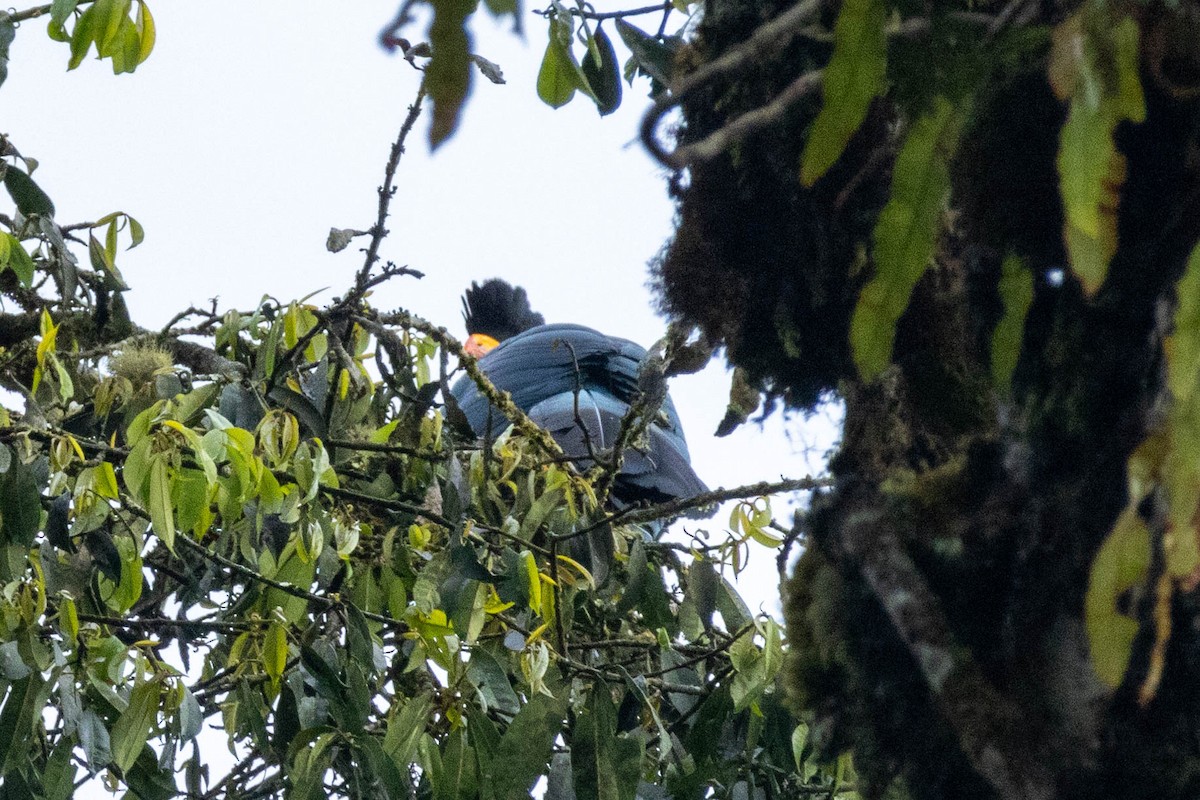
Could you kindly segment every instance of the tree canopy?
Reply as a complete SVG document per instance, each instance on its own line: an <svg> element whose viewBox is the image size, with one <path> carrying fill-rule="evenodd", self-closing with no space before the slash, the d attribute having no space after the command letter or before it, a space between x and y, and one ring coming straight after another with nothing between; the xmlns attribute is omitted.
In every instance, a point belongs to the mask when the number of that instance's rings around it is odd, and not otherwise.
<svg viewBox="0 0 1200 800"><path fill-rule="evenodd" d="M122 212L83 224L57 220L31 160L3 139L4 182L16 210L0 219L0 380L22 400L0 420L0 680L0 765L5 795L62 798L89 772L137 796L525 797L541 779L548 797L741 798L846 795L940 798L1194 797L1200 788L1197 591L1200 581L1200 427L1196 423L1200 267L1200 9L1191 0L1065 3L1018 0L709 0L613 9L555 2L540 10L548 35L534 92L551 107L586 99L603 115L628 102L623 82L650 89L641 142L669 171L678 226L652 268L671 330L645 363L645 391L719 350L735 368L726 431L767 405L809 410L833 396L846 405L843 439L825 478L765 484L650 507L612 511L604 499L631 435L584 473L563 459L554 441L495 393L451 334L406 309L374 308L373 288L415 275L378 257L403 146L428 99L433 147L453 137L473 79L501 79L496 66L475 51L471 0L405 2L380 38L425 74L389 157L371 230L331 232L331 249L361 243L365 261L338 299L322 307L302 300L244 309L185 309L160 331L139 328L125 310L119 246L141 241L142 226ZM0 16L0 68L17 27L46 15L73 68L93 50L118 72L132 72L154 49L154 22L144 1L57 2ZM729 580L751 542L803 550L785 590L787 627L746 609ZM462 368L513 424L494 442L463 435L442 386ZM719 542L660 540L639 527L724 499L742 499ZM599 586L562 545L610 526L615 543L612 579ZM232 773L214 777L196 737L207 720L219 724L236 754ZM786 523L774 520L766 494L821 487L811 506ZM654 402L633 403L626 433L650 423ZM517 3L489 0L487 12L525 24Z"/></svg>
<svg viewBox="0 0 1200 800"><path fill-rule="evenodd" d="M97 781L129 797L525 798L539 781L548 796L606 798L705 794L852 788L848 760L831 769L819 763L778 684L784 659L781 623L747 608L731 582L751 547L778 547L789 531L775 527L767 495L819 485L809 478L719 491L656 506L615 509L604 500L623 459L658 411L649 400L630 411L625 439L590 471L572 465L554 440L496 392L452 333L405 309L376 308L371 293L386 282L417 280L420 274L379 257L404 148L440 78L428 69L385 160L376 221L368 231L331 230L328 249L362 248L361 267L330 304L265 300L253 308L182 308L162 329L148 330L130 319L119 261L145 238L142 223L122 211L84 222L61 220L38 180L37 144L0 139L9 210L0 217L0 384L8 391L0 419L0 797L66 798L95 792ZM69 2L0 14L1 65L15 36L37 36L43 18L72 70L93 55L128 74L153 55L156 24L147 3ZM464 370L513 424L507 434L479 441L457 419L446 387ZM684 542L653 536L656 524L730 498L738 501L725 536ZM603 584L569 554L572 540L598 532L613 537L616 557ZM686 365L688 349L681 343L661 345L651 383ZM407 46L405 56L427 62L430 47Z"/></svg>

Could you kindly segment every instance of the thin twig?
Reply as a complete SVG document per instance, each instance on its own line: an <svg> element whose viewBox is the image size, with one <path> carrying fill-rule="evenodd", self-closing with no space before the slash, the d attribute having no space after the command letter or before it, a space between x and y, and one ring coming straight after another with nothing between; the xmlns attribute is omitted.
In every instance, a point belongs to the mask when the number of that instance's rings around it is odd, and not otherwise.
<svg viewBox="0 0 1200 800"><path fill-rule="evenodd" d="M220 622L208 620L200 620L152 618L124 619L78 612L77 616L80 621L96 623L115 627L148 629L173 628L193 628L199 630L218 632L243 631L268 624L268 620L248 620L232 622Z"/></svg>
<svg viewBox="0 0 1200 800"><path fill-rule="evenodd" d="M631 9L608 12L600 12L590 11L586 9L572 8L567 9L569 15L597 21L609 19L616 19L662 12L670 12L673 8L673 4L669 1ZM551 8L533 12L544 17L548 17L557 12Z"/></svg>
<svg viewBox="0 0 1200 800"><path fill-rule="evenodd" d="M707 162L727 151L732 144L745 138L755 132L780 123L794 107L821 87L824 76L824 70L813 70L798 77L781 92L769 104L739 116L700 141L678 148L670 156L676 166Z"/></svg>
<svg viewBox="0 0 1200 800"><path fill-rule="evenodd" d="M800 479L790 479L777 482L763 482L727 489L721 488L687 498L681 498L651 506L631 506L614 512L581 529L558 538L562 540L584 535L603 526L617 523L628 524L663 520L676 517L689 510L711 506L730 500L751 498L796 491L808 491L833 485L833 479L808 477Z"/></svg>
<svg viewBox="0 0 1200 800"><path fill-rule="evenodd" d="M775 52L794 37L804 25L818 14L823 4L822 0L804 0L779 16L759 27L749 39L676 82L670 94L659 97L643 118L641 132L643 144L654 157L667 166L677 166L671 154L664 150L657 140L656 130L659 122L666 113L685 99L689 94L718 77L734 73L766 54Z"/></svg>
<svg viewBox="0 0 1200 800"><path fill-rule="evenodd" d="M49 13L52 8L51 3L27 9L23 11L7 12L0 12L0 21L17 23L37 18ZM95 0L80 0L79 5L87 5Z"/></svg>
<svg viewBox="0 0 1200 800"><path fill-rule="evenodd" d="M710 160L726 151L731 144L754 132L778 122L798 103L822 85L823 69L815 69L800 75L768 104L734 118L702 140L669 152L658 141L657 128L664 115L687 98L692 92L718 78L733 74L773 53L794 39L814 34L806 24L819 12L823 0L805 0L758 28L748 39L716 59L684 77L673 86L670 94L661 95L642 118L641 139L648 152L665 166L680 170L690 164ZM923 17L905 20L887 30L888 38L906 38L923 35L932 29L932 20ZM975 12L959 12L951 15L957 21L991 27L997 22L992 15Z"/></svg>
<svg viewBox="0 0 1200 800"><path fill-rule="evenodd" d="M394 184L395 175L401 157L405 151L405 141L421 112L423 100L426 94L426 82L423 74L414 103L409 106L408 113L392 146L385 168L383 184L378 189L379 198L376 221L370 230L370 240L365 252L364 263L356 278L356 286L363 286L377 260L380 246L388 231L385 226L389 213L390 204L395 194L396 188Z"/></svg>

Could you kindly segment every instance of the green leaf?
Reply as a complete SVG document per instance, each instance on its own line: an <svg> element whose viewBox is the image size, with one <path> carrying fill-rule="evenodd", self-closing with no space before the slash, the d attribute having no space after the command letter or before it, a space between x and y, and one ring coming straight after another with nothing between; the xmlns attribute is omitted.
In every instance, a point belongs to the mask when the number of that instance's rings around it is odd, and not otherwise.
<svg viewBox="0 0 1200 800"><path fill-rule="evenodd" d="M531 541L547 518L564 502L565 492L563 488L557 487L546 491L533 502L521 523L519 535L524 541Z"/></svg>
<svg viewBox="0 0 1200 800"><path fill-rule="evenodd" d="M85 708L82 717L77 724L79 740L89 767L94 773L102 769L112 760L110 734L102 718L92 708Z"/></svg>
<svg viewBox="0 0 1200 800"><path fill-rule="evenodd" d="M472 653L467 669L467 677L477 690L479 699L486 710L492 709L510 717L516 715L520 709L519 700L505 669L492 653L483 648L476 648Z"/></svg>
<svg viewBox="0 0 1200 800"><path fill-rule="evenodd" d="M520 5L518 0L485 0L485 4L489 12L495 17L512 16L515 32L521 33Z"/></svg>
<svg viewBox="0 0 1200 800"><path fill-rule="evenodd" d="M76 767L72 760L72 754L74 743L71 738L65 738L59 742L47 760L42 777L45 795L45 800L69 800L74 794L74 780L76 772Z"/></svg>
<svg viewBox="0 0 1200 800"><path fill-rule="evenodd" d="M120 555L120 577L119 582L107 598L109 605L123 613L133 606L140 597L144 582L142 571L143 562L131 537L127 536L115 537L113 541Z"/></svg>
<svg viewBox="0 0 1200 800"><path fill-rule="evenodd" d="M1167 379L1169 388L1176 403L1193 402L1200 389L1196 382L1200 375L1200 246L1196 246L1190 255L1187 266L1176 287L1177 304L1174 316L1174 329L1165 347L1168 359Z"/></svg>
<svg viewBox="0 0 1200 800"><path fill-rule="evenodd" d="M586 706L577 714L571 741L571 763L576 800L634 800L640 773L642 749L638 742L617 735L616 722L616 709L607 685L597 681L590 692Z"/></svg>
<svg viewBox="0 0 1200 800"><path fill-rule="evenodd" d="M1119 190L1124 178L1124 157L1116 150L1112 135L1117 121L1105 108L1091 108L1079 99L1072 101L1068 118L1062 129L1058 158L1060 185L1066 216L1064 236L1072 269L1088 294L1094 293L1104 281L1109 263L1117 249L1116 214Z"/></svg>
<svg viewBox="0 0 1200 800"><path fill-rule="evenodd" d="M4 174L4 183L7 190L22 215L39 215L53 217L55 210L53 203L49 197L28 174L13 165L9 165Z"/></svg>
<svg viewBox="0 0 1200 800"><path fill-rule="evenodd" d="M189 688L185 686L182 689L182 698L179 709L179 738L183 741L194 739L200 734L203 728L204 714L198 700Z"/></svg>
<svg viewBox="0 0 1200 800"><path fill-rule="evenodd" d="M619 35L632 54L634 60L642 71L664 84L669 85L672 77L675 52L673 48L618 17L615 22Z"/></svg>
<svg viewBox="0 0 1200 800"><path fill-rule="evenodd" d="M31 546L40 526L42 513L41 500L41 487L32 469L13 456L9 462L8 469L0 474L0 538L9 543L25 546Z"/></svg>
<svg viewBox="0 0 1200 800"><path fill-rule="evenodd" d="M6 447L0 446L0 453L9 462L6 470L0 474L0 539L7 543L25 547L32 545L36 534L41 527L43 508L39 482L31 469L18 461Z"/></svg>
<svg viewBox="0 0 1200 800"><path fill-rule="evenodd" d="M813 125L801 158L801 179L805 186L811 186L837 161L852 136L862 123L873 99L884 90L887 65L887 43L884 27L889 7L881 0L847 0L843 4L834 29L834 51L823 77L823 105Z"/></svg>
<svg viewBox="0 0 1200 800"><path fill-rule="evenodd" d="M616 735L616 714L610 691L606 684L598 681L589 693L586 706L577 713L571 739L571 763L577 800L615 800L619 797L612 755L612 745Z"/></svg>
<svg viewBox="0 0 1200 800"><path fill-rule="evenodd" d="M7 266L13 270L21 284L27 288L32 285L35 269L35 264L18 239L10 234L4 234L8 241Z"/></svg>
<svg viewBox="0 0 1200 800"><path fill-rule="evenodd" d="M50 11L50 22L52 26L60 27L64 25L68 19L74 12L78 4L79 0L52 0Z"/></svg>
<svg viewBox="0 0 1200 800"><path fill-rule="evenodd" d="M433 118L430 130L430 146L436 148L455 133L462 106L470 89L470 39L466 26L467 18L476 10L477 0L432 0L434 16L429 31L429 38L432 48L432 57L425 74L427 90L433 104Z"/></svg>
<svg viewBox="0 0 1200 800"><path fill-rule="evenodd" d="M287 663L288 653L288 645L286 628L278 620L272 619L266 630L262 647L262 653L264 670L271 679L272 685L277 686L284 672Z"/></svg>
<svg viewBox="0 0 1200 800"><path fill-rule="evenodd" d="M174 552L173 546L175 534L174 518L171 500L171 486L165 454L150 457L148 509L156 535L167 545L168 549Z"/></svg>
<svg viewBox="0 0 1200 800"><path fill-rule="evenodd" d="M98 28L96 39L98 52L101 57L111 56L115 48L123 46L120 40L123 26L128 19L128 14L132 4L132 0L99 0L98 5L103 5L103 12L104 16Z"/></svg>
<svg viewBox="0 0 1200 800"><path fill-rule="evenodd" d="M874 256L876 275L862 290L852 317L850 336L854 360L864 380L873 380L891 361L896 324L907 307L913 289L931 259L940 228L941 216L949 187L948 163L958 140L962 116L944 97L938 97L930 111L914 123L898 155L893 174L890 199L880 214L874 232Z"/></svg>
<svg viewBox="0 0 1200 800"><path fill-rule="evenodd" d="M36 696L41 679L39 675L33 674L27 677L8 684L8 690L0 716L0 769L7 765L12 753L13 744L28 743L32 734L32 712L30 708L32 699Z"/></svg>
<svg viewBox="0 0 1200 800"><path fill-rule="evenodd" d="M140 48L140 39L134 22L126 16L122 16L120 23L109 49L114 74L130 73L136 69Z"/></svg>
<svg viewBox="0 0 1200 800"><path fill-rule="evenodd" d="M1057 163L1065 214L1064 237L1071 266L1087 294L1094 293L1104 281L1110 261L1118 248L1117 216L1120 190L1125 178L1125 159L1117 150L1112 134L1122 120L1141 122L1145 117L1145 103L1139 75L1139 28L1130 15L1115 22L1108 13L1085 7L1056 28L1050 64L1051 82L1062 100L1070 99L1068 119L1061 130Z"/></svg>
<svg viewBox="0 0 1200 800"><path fill-rule="evenodd" d="M366 757L366 762L374 773L378 783L384 791L384 796L390 800L407 800L411 796L408 790L406 779L399 766L381 747L378 737L372 736L364 736L359 739L359 745Z"/></svg>
<svg viewBox="0 0 1200 800"><path fill-rule="evenodd" d="M554 17L550 19L549 39L537 78L537 92L540 99L553 108L559 108L569 102L580 85L579 75L574 64L574 57L570 49L571 36L569 23Z"/></svg>
<svg viewBox="0 0 1200 800"><path fill-rule="evenodd" d="M68 64L68 70L74 70L81 64L92 44L101 30L105 20L107 11L105 7L113 5L113 0L98 0L88 6L77 21L71 36L70 57Z"/></svg>
<svg viewBox="0 0 1200 800"><path fill-rule="evenodd" d="M132 249L142 243L145 237L143 225L134 218L126 214L125 215L129 225L129 230L131 239L131 243L128 249ZM147 9L146 14L150 15ZM142 8L146 8L143 4Z"/></svg>
<svg viewBox="0 0 1200 800"><path fill-rule="evenodd" d="M19 680L28 676L32 671L22 658L17 641L13 640L0 644L0 677L7 681Z"/></svg>
<svg viewBox="0 0 1200 800"><path fill-rule="evenodd" d="M731 697L734 703L734 711L741 711L757 700L770 681L763 652L754 643L752 637L744 636L732 644L729 649L730 660L735 672L731 688Z"/></svg>
<svg viewBox="0 0 1200 800"><path fill-rule="evenodd" d="M555 740L562 728L566 713L567 689L560 687L557 698L541 694L534 695L513 720L500 740L495 759L490 766L490 774L483 777L494 791L496 800L527 800L529 793L537 779L544 772L552 754Z"/></svg>
<svg viewBox="0 0 1200 800"><path fill-rule="evenodd" d="M159 765L154 750L147 745L142 750L133 766L125 775L125 782L129 789L129 795L140 800L172 800L179 796L172 771Z"/></svg>
<svg viewBox="0 0 1200 800"><path fill-rule="evenodd" d="M1139 628L1137 619L1121 612L1121 597L1132 588L1143 584L1148 574L1151 555L1151 541L1148 529L1134 508L1127 508L1103 543L1091 567L1085 603L1085 622L1093 666L1098 677L1109 687L1115 688L1122 682L1132 651L1133 643Z"/></svg>
<svg viewBox="0 0 1200 800"><path fill-rule="evenodd" d="M389 717L382 748L400 765L407 765L413 761L433 705L431 695L421 694L406 701L397 711L395 706Z"/></svg>
<svg viewBox="0 0 1200 800"><path fill-rule="evenodd" d="M1200 538L1196 521L1200 507L1200 392L1197 387L1200 380L1200 247L1195 247L1190 255L1185 272L1177 285L1178 301L1174 319L1174 330L1164 346L1167 359L1167 382L1173 401L1168 421L1169 446L1159 470L1159 480L1167 489L1171 535L1165 538L1163 545L1168 573L1177 579L1188 580L1200 564Z"/></svg>
<svg viewBox="0 0 1200 800"><path fill-rule="evenodd" d="M352 604L346 604L347 619L346 634L347 653L351 661L359 664L367 670L373 669L374 657L374 645L366 618L358 607Z"/></svg>
<svg viewBox="0 0 1200 800"><path fill-rule="evenodd" d="M158 681L148 681L136 685L131 691L128 705L114 724L111 733L113 763L124 773L130 770L146 744L155 721L159 703L160 689Z"/></svg>
<svg viewBox="0 0 1200 800"><path fill-rule="evenodd" d="M462 728L451 732L447 737L442 758L442 768L438 780L433 783L433 800L469 800L478 796L479 792L478 768L474 749L468 745Z"/></svg>
<svg viewBox="0 0 1200 800"><path fill-rule="evenodd" d="M1011 388L1011 379L1019 357L1024 336L1025 319L1033 301L1034 294L1033 275L1018 256L1011 254L1004 259L998 289L1004 308L1004 314L993 333L991 355L993 384L1003 393L1007 394Z"/></svg>
<svg viewBox="0 0 1200 800"><path fill-rule="evenodd" d="M141 64L148 58L154 47L156 40L156 26L148 6L143 0L138 0L138 9L136 21L136 30L138 38L138 50L136 64ZM140 224L131 217L128 217L133 242L131 248L140 243L143 237Z"/></svg>
<svg viewBox="0 0 1200 800"><path fill-rule="evenodd" d="M581 68L587 81L593 92L597 108L601 116L613 113L620 105L622 98L621 67L617 60L611 40L598 24L592 39L593 46L589 46L582 60Z"/></svg>
<svg viewBox="0 0 1200 800"><path fill-rule="evenodd" d="M727 579L718 576L719 584L716 599L716 606L728 631L734 633L753 623L753 616L749 608L733 586Z"/></svg>

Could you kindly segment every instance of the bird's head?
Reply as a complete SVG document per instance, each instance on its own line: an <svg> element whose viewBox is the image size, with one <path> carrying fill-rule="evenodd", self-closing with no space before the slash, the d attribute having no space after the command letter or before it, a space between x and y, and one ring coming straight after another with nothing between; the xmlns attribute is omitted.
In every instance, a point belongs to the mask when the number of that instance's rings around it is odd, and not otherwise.
<svg viewBox="0 0 1200 800"><path fill-rule="evenodd" d="M463 307L464 318L469 336L464 345L466 351L478 359L494 348L501 342L526 330L545 324L544 316L531 310L527 294L523 288L515 287L500 279L489 279L481 284L475 282L464 292Z"/></svg>

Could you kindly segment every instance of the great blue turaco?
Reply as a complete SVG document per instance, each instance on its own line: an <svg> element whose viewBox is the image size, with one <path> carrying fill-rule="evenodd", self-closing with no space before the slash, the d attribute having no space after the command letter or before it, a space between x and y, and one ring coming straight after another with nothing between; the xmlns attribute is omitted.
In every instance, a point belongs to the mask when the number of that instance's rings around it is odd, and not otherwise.
<svg viewBox="0 0 1200 800"><path fill-rule="evenodd" d="M563 323L545 324L544 316L532 310L525 290L496 278L468 287L462 300L468 337L464 348L479 359L481 370L498 389L509 392L514 403L553 437L566 454L583 470L592 466L589 454L600 454L613 446L629 408L639 395L639 370L647 351L630 340L609 336L582 325ZM692 468L682 426L669 395L662 402L640 447L626 447L621 470L613 481L608 503L617 509L640 503L657 503L696 496L708 490ZM476 436L495 438L509 426L509 421L496 410L469 377L463 376L450 391ZM568 540L573 554L592 570L598 584L603 584L612 560L612 531L603 528L591 536ZM650 529L655 536L660 526Z"/></svg>

